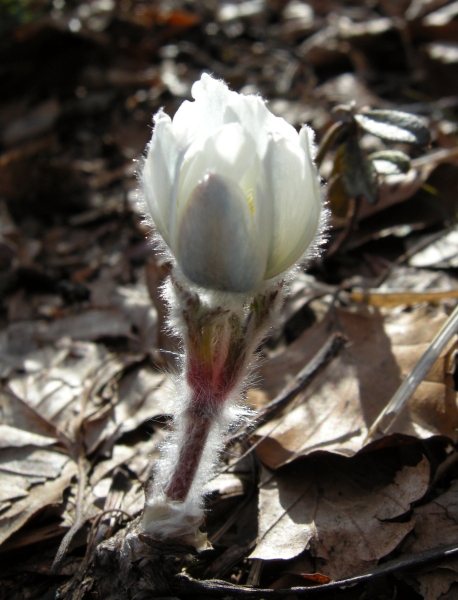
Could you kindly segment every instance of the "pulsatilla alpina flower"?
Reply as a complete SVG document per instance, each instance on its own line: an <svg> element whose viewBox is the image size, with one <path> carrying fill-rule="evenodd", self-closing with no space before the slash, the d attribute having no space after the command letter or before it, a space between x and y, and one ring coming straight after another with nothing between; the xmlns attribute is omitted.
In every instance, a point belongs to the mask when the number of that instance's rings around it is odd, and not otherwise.
<svg viewBox="0 0 458 600"><path fill-rule="evenodd" d="M310 247L319 226L322 205L318 179L311 155L311 130L305 125L298 134L294 128L268 111L262 99L257 96L246 96L230 91L224 83L205 74L192 87L193 102L184 101L172 120L162 110L156 113L154 134L149 145L142 175L143 195L155 225L187 278L201 287L233 292L249 292L255 290L260 283L281 274L299 260Z"/></svg>
<svg viewBox="0 0 458 600"><path fill-rule="evenodd" d="M299 134L283 120L272 115L259 97L240 95L230 91L224 83L204 75L191 89L195 102L184 102L172 120L161 110L155 117L155 127L141 174L141 182L146 208L173 257L172 274L163 291L169 306L169 324L183 340L182 373L177 379L177 407L173 422L173 431L162 446L161 455L147 489L142 524L144 532L159 538L192 544L199 549L206 548L206 537L199 529L203 519L202 493L215 465L228 428L241 418L242 411L237 405L256 348L273 321L282 301L284 273L309 252L322 220L322 204L318 177L312 158L310 129L303 127Z"/></svg>

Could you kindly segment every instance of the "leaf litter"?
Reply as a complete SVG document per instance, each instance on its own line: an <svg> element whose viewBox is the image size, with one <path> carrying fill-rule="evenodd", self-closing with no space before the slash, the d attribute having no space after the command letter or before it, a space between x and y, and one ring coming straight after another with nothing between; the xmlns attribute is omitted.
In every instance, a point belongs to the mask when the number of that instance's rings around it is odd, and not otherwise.
<svg viewBox="0 0 458 600"><path fill-rule="evenodd" d="M266 385L276 391L279 381L278 372L282 374L284 381L297 370L300 364L315 353L317 346L335 330L342 332L349 341L348 345L297 401L297 406L285 414L261 427L255 434L266 438L255 449L261 460L271 468L276 468L299 457L321 449L351 456L362 449L369 427L397 390L402 380L416 363L436 332L446 320L447 316L441 309L419 309L413 312L400 312L384 316L380 310L355 305L352 311L344 308L331 309L327 317L306 331L281 354L262 367ZM390 433L413 436L426 439L436 435L443 435L455 440L458 417L454 384L452 376L455 344L452 340L409 401L408 406L395 423Z"/></svg>
<svg viewBox="0 0 458 600"><path fill-rule="evenodd" d="M138 453L138 447L114 445L117 439L156 415L167 413L166 401L160 406L157 392L166 381L166 376L141 365L144 356L116 356L108 352L103 345L90 342L71 342L65 337L54 348L46 346L23 357L23 373L11 377L1 397L2 422L0 430L3 435L0 451L0 475L2 483L0 526L2 543L6 540L36 514L50 504L63 502L63 494L69 487L77 472L74 449L79 434L74 425L82 415L84 423L84 443L87 453L91 454L99 450L100 456L111 455L110 459L100 461L91 478L91 485L95 486L119 465L130 464ZM111 389L110 385L132 366L136 369L122 381L118 389ZM100 511L89 508L97 499L88 494L88 519ZM89 384L91 391L91 398L84 402ZM147 450L143 463L149 463ZM64 510L62 517L64 521L69 519ZM100 490L95 496L101 497Z"/></svg>

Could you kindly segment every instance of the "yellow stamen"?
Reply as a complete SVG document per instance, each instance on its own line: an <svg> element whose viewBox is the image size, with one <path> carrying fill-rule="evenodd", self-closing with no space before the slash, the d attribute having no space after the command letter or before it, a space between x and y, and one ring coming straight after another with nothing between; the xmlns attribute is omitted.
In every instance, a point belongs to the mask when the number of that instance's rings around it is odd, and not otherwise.
<svg viewBox="0 0 458 600"><path fill-rule="evenodd" d="M249 189L246 195L250 210L253 215L254 215L255 210L254 203L254 193L253 189Z"/></svg>

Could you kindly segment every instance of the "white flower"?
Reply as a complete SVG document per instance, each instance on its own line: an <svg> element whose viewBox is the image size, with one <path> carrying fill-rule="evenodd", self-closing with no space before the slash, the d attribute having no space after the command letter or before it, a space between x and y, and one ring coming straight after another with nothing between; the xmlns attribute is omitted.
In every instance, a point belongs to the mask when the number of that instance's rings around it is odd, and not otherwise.
<svg viewBox="0 0 458 600"><path fill-rule="evenodd" d="M235 292L252 292L264 281L283 273L302 257L313 241L319 227L322 204L319 180L311 155L313 133L304 125L299 133L284 120L273 115L259 96L246 96L230 91L225 83L204 74L191 90L195 102L184 101L172 119L161 110L154 116L155 128L149 145L141 179L144 197L156 227L174 256L184 275L194 283L207 288Z"/></svg>

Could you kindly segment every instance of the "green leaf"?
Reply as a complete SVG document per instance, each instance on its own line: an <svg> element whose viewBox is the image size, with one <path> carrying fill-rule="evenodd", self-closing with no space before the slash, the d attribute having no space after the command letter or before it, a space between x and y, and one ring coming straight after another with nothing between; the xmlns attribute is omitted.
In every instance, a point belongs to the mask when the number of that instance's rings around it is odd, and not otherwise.
<svg viewBox="0 0 458 600"><path fill-rule="evenodd" d="M378 173L383 175L405 173L410 169L410 157L401 151L391 150L376 152L369 155L369 159L373 162L375 168Z"/></svg>
<svg viewBox="0 0 458 600"><path fill-rule="evenodd" d="M342 163L342 174L345 190L347 195L354 198L363 197L370 204L376 204L379 195L378 186L377 173L371 161L366 159L361 151L357 137L352 135L348 138L344 144Z"/></svg>
<svg viewBox="0 0 458 600"><path fill-rule="evenodd" d="M429 131L420 118L412 114L399 111L377 109L365 112L364 114L358 114L354 117L360 127L366 131L387 141L413 144L421 146L427 146L430 142L430 135Z"/></svg>

